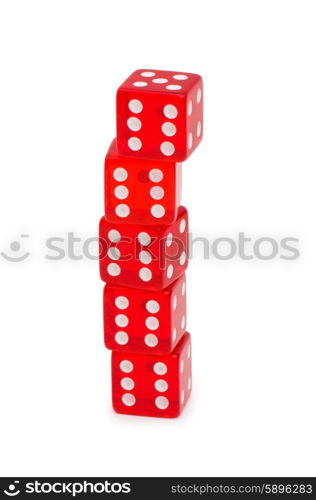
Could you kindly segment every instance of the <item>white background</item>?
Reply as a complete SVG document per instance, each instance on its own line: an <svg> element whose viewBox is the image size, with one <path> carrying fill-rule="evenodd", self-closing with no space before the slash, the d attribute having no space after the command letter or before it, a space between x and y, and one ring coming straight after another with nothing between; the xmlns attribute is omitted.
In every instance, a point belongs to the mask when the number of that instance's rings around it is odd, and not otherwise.
<svg viewBox="0 0 316 500"><path fill-rule="evenodd" d="M1 221L0 250L9 254L10 241L19 240L32 255L22 263L11 263L0 257L1 475L236 475L315 475L315 214L315 128L316 104L315 45L315 3L307 1L185 1L31 1L1 1L0 14L0 127L1 149L0 213ZM54 261L45 260L44 240L50 235L65 236L69 230L81 237L95 236L103 207L103 157L115 133L115 90L130 72L141 67L201 73L205 83L205 133L203 143L184 165L183 204L189 208L191 228L195 236L236 238L241 230L254 239L264 236L299 238L300 258L296 260L203 260L198 251L189 266L189 327L194 343L194 395L184 414L176 421L115 415L110 404L110 354L102 345L102 283L99 279L97 262L90 259ZM28 232L29 239L19 237Z"/></svg>

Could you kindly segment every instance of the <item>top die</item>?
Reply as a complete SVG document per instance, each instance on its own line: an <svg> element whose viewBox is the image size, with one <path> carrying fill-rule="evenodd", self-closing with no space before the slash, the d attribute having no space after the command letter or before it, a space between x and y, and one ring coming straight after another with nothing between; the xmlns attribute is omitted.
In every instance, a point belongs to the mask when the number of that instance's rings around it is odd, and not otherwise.
<svg viewBox="0 0 316 500"><path fill-rule="evenodd" d="M186 160L202 140L203 118L203 93L202 78L197 74L166 71L141 69L132 73L117 91L117 145L119 153L123 155L143 159L163 161L167 160L182 161Z"/></svg>

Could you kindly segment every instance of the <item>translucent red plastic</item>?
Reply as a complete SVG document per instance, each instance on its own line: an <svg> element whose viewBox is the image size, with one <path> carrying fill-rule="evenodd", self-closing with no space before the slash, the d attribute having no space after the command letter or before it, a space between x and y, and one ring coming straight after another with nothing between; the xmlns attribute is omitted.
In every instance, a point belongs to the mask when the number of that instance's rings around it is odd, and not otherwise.
<svg viewBox="0 0 316 500"><path fill-rule="evenodd" d="M124 157L118 154L116 140L113 140L105 159L105 216L109 221L121 223L158 225L173 223L177 216L177 211L181 201L181 164L174 161L161 162Z"/></svg>
<svg viewBox="0 0 316 500"><path fill-rule="evenodd" d="M171 418L179 416L190 397L192 381L191 364L191 338L186 329L186 280L185 273L188 263L188 216L186 208L181 206L182 164L200 143L203 133L203 80L198 74L150 69L141 69L132 73L118 89L116 97L116 117L117 133L106 155L104 169L105 216L101 219L99 229L101 279L106 282L103 295L104 339L106 347L112 351L112 398L114 411L122 414Z"/></svg>
<svg viewBox="0 0 316 500"><path fill-rule="evenodd" d="M202 79L199 75L190 73L180 73L168 71L141 69L132 73L120 87L117 92L117 142L119 154L141 159L165 161L183 161L187 159L201 141L203 133L203 86Z"/></svg>
<svg viewBox="0 0 316 500"><path fill-rule="evenodd" d="M117 351L112 351L112 401L114 410L119 413L144 416L173 418L179 416L186 404L190 395L192 382L191 365L191 341L189 333L185 334L172 352L167 355L150 355Z"/></svg>
<svg viewBox="0 0 316 500"><path fill-rule="evenodd" d="M139 289L106 285L104 289L104 334L105 344L108 349L149 354L169 354L174 348L186 331L186 288L185 275L183 275L168 287L160 291L151 291Z"/></svg>
<svg viewBox="0 0 316 500"><path fill-rule="evenodd" d="M171 225L141 225L121 224L110 222L103 217L100 222L99 236L100 244L100 274L102 280L112 285L139 288L149 290L160 290L168 286L185 272L188 262L188 217L187 210L181 206L178 211L177 220Z"/></svg>

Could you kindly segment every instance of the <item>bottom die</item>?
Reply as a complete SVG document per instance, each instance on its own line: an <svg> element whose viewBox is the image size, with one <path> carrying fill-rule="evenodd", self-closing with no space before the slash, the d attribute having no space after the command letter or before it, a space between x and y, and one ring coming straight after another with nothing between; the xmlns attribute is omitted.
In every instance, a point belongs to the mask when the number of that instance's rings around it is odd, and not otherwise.
<svg viewBox="0 0 316 500"><path fill-rule="evenodd" d="M191 341L190 334L186 332L180 341L171 353L167 355L150 355L116 351L112 351L112 400L114 410L118 413L143 416L174 418L179 416L187 402L191 392L192 379L191 362Z"/></svg>

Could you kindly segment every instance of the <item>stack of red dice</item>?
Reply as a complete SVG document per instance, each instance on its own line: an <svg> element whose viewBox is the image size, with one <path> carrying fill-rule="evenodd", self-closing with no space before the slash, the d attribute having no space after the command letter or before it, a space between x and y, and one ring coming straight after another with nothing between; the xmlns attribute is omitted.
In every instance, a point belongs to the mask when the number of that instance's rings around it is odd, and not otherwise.
<svg viewBox="0 0 316 500"><path fill-rule="evenodd" d="M113 141L105 158L105 215L100 222L100 267L101 279L106 282L104 290L104 334L106 347L112 350L112 397L114 410L119 413L173 418L180 414L190 396L191 388L191 338L186 329L186 291L185 272L188 262L188 216L186 208L180 205L181 195L181 162L187 159L201 141L203 117L202 78L195 74L143 69L133 72L117 90L117 137Z"/></svg>

